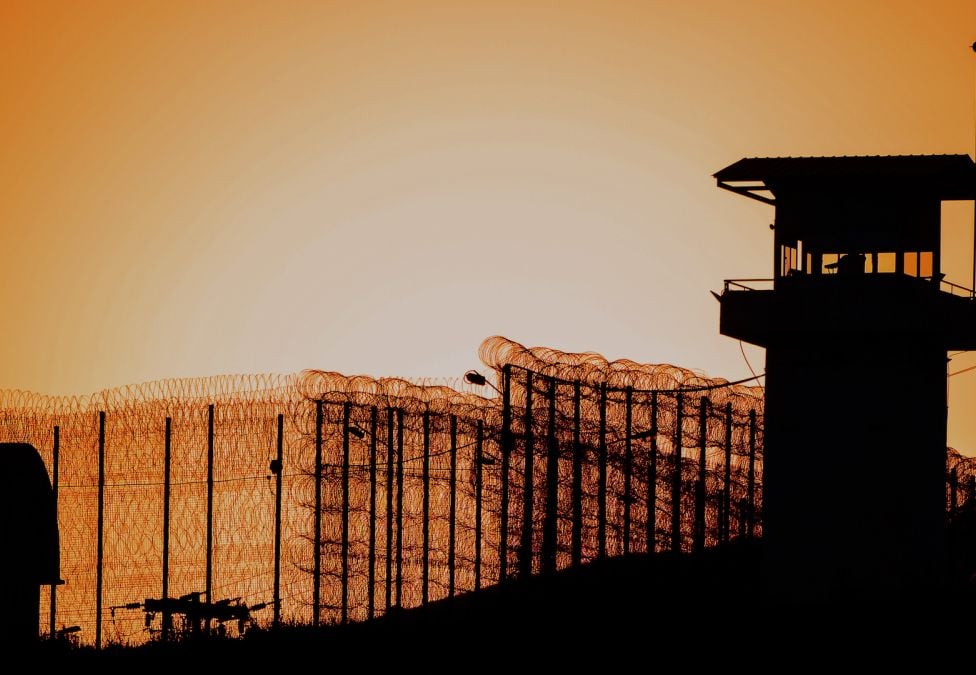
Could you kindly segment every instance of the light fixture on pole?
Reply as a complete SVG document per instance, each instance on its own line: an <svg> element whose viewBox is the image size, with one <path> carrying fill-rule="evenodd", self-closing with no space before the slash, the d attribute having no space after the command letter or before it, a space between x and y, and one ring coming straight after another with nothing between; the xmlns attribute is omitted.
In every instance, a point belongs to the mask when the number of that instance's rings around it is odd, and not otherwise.
<svg viewBox="0 0 976 675"><path fill-rule="evenodd" d="M464 378L466 382L479 386L489 386L501 395L503 393L483 375L475 370L470 370L465 373Z"/></svg>

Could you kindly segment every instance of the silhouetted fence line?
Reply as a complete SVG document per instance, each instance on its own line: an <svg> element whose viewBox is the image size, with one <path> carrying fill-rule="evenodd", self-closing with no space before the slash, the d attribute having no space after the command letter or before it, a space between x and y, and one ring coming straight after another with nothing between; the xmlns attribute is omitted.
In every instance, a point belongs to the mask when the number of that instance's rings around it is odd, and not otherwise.
<svg viewBox="0 0 976 675"><path fill-rule="evenodd" d="M189 598L211 605L245 606L257 622L318 624L368 620L397 606L410 607L496 584L623 554L698 551L762 533L762 391L704 377L687 370L521 346L495 337L482 345L482 359L495 373L499 396L489 398L452 389L317 371L286 377L215 378L127 387L85 399L55 399L19 392L0 392L0 439L33 442L47 463L58 498L63 585L42 599L42 625L52 632L62 625L81 625L83 641L93 643L171 638L175 629L169 609L147 624L138 605L148 599ZM953 455L947 487L948 509L974 498L972 463Z"/></svg>

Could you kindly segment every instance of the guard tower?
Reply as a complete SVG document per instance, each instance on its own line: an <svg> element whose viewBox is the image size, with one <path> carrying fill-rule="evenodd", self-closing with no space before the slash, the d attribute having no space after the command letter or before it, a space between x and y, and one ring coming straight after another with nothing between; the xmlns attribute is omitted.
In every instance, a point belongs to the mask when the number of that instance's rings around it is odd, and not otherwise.
<svg viewBox="0 0 976 675"><path fill-rule="evenodd" d="M772 602L805 603L824 601L901 601L933 595L942 586L945 563L944 541L947 386L947 351L976 349L976 301L971 290L946 283L940 271L941 201L974 199L976 167L968 155L745 158L716 173L717 186L775 206L773 278L764 283L727 281L721 297L720 333L766 348L763 523L765 592Z"/></svg>

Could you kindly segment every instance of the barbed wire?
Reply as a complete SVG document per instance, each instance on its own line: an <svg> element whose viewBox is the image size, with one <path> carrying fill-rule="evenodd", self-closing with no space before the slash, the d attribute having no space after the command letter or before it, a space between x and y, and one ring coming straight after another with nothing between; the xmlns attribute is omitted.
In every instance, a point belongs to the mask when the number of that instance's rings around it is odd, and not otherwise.
<svg viewBox="0 0 976 675"><path fill-rule="evenodd" d="M0 441L28 442L38 448L50 472L54 465L53 428L59 427L58 465L62 576L67 583L57 589L57 623L81 626L84 643L94 641L99 460L99 413L104 413L104 607L160 595L166 418L171 434L169 590L173 598L206 587L207 501L212 484L212 593L234 598L266 598L273 590L275 515L272 460L277 456L279 414L282 421L281 614L294 622L311 623L318 568L318 602L323 621L360 620L385 611L388 601L406 608L493 582L553 563L559 568L626 551L688 550L762 532L763 400L761 387L711 378L687 369L521 345L496 335L481 344L480 355L501 393L484 396L439 382L343 375L329 371L164 380L106 390L84 397L55 397L24 391L0 391ZM949 450L959 504L973 498L974 461ZM135 631L139 616L115 617L127 639L148 639L150 633ZM41 626L48 623L48 597L41 597ZM207 479L210 456L213 480Z"/></svg>

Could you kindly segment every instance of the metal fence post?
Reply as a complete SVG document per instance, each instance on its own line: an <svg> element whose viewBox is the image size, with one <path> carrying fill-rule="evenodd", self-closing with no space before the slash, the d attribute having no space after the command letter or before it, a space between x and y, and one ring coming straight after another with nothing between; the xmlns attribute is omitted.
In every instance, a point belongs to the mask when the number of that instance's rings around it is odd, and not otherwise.
<svg viewBox="0 0 976 675"><path fill-rule="evenodd" d="M558 534L558 498L559 476L559 447L556 432L556 405L557 381L555 377L551 377L548 395L547 459L546 460L546 505L543 542L543 571L549 573L555 572L557 568Z"/></svg>
<svg viewBox="0 0 976 675"><path fill-rule="evenodd" d="M341 537L341 623L345 624L348 620L349 580L349 532L350 498L350 427L351 405L348 401L343 406L341 488L342 492Z"/></svg>
<svg viewBox="0 0 976 675"><path fill-rule="evenodd" d="M396 585L395 604L402 607L402 592L403 542L403 495L404 479L403 450L404 444L403 409L397 408L397 474L396 478L397 482L396 544Z"/></svg>
<svg viewBox="0 0 976 675"><path fill-rule="evenodd" d="M162 589L162 598L165 602L169 597L168 585L169 581L170 525L171 487L171 431L172 419L168 416L165 420L164 445L164 490L163 499L164 503L163 514ZM162 624L161 637L164 642L168 641L171 625L171 615L169 611L163 611L161 619Z"/></svg>
<svg viewBox="0 0 976 675"><path fill-rule="evenodd" d="M532 574L533 546L534 490L534 462L533 375L532 371L526 371L526 402L524 414L524 441L522 530L519 557L520 568L519 572L520 578L525 579Z"/></svg>
<svg viewBox="0 0 976 675"><path fill-rule="evenodd" d="M376 515L377 487L377 419L378 411L375 405L370 408L369 473L370 488L369 509L369 536L368 585L367 618L373 619L375 611L376 571Z"/></svg>
<svg viewBox="0 0 976 675"><path fill-rule="evenodd" d="M632 482L632 466L633 462L632 447L632 388L628 386L625 392L625 445L624 468L624 493L623 497L624 503L623 544L623 554L627 556L630 552L631 524Z"/></svg>
<svg viewBox="0 0 976 675"><path fill-rule="evenodd" d="M708 399L702 395L699 402L699 474L696 486L696 500L694 549L699 552L704 550L706 542L707 456L707 445Z"/></svg>
<svg viewBox="0 0 976 675"><path fill-rule="evenodd" d="M207 524L206 533L206 568L205 595L207 603L212 603L213 542L213 508L214 472L214 404L209 404L208 409L207 465L207 509L206 520ZM205 621L206 633L210 634L211 622L209 615Z"/></svg>
<svg viewBox="0 0 976 675"><path fill-rule="evenodd" d="M448 570L449 574L448 593L449 597L453 597L455 593L456 572L455 567L456 514L457 498L457 419L456 415L450 415L450 465L449 488L450 497L449 510Z"/></svg>
<svg viewBox="0 0 976 675"><path fill-rule="evenodd" d="M673 459L673 469L671 491L671 551L681 553L681 495L682 473L682 431L683 395L679 391L675 397L676 405Z"/></svg>
<svg viewBox="0 0 976 675"><path fill-rule="evenodd" d="M646 531L646 552L650 554L656 553L656 547L657 529L656 525L657 513L657 476L658 454L658 395L656 391L652 393L651 406L651 421L648 472Z"/></svg>
<svg viewBox="0 0 976 675"><path fill-rule="evenodd" d="M509 363L503 367L503 379L501 449L502 459L501 474L501 509L499 552L499 583L505 583L507 578L508 535L509 519L509 474L511 447L511 367Z"/></svg>
<svg viewBox="0 0 976 675"><path fill-rule="evenodd" d="M393 571L393 509L394 501L393 497L394 481L394 411L392 407L387 407L387 464L386 487L386 548L385 571L386 578L385 601L385 608L388 612L392 605Z"/></svg>
<svg viewBox="0 0 976 675"><path fill-rule="evenodd" d="M756 410L752 409L749 416L749 441L750 449L748 473L748 506L747 523L748 537L755 537L755 468L756 446Z"/></svg>
<svg viewBox="0 0 976 675"><path fill-rule="evenodd" d="M59 458L60 436L60 427L56 424L53 428L52 469L52 487L55 517L57 521L59 513L58 506L59 478ZM49 639L54 640L56 636L57 590L57 584L53 583L50 588L49 625Z"/></svg>
<svg viewBox="0 0 976 675"><path fill-rule="evenodd" d="M584 449L581 442L581 383L577 380L574 384L573 405L573 433L572 478L572 526L571 559L573 568L582 565L582 529L583 515L582 492L582 465L584 457Z"/></svg>
<svg viewBox="0 0 976 675"><path fill-rule="evenodd" d="M315 488L315 505L313 543L314 554L313 563L313 626L318 627L320 622L321 594L321 560L322 538L321 516L322 512L322 494L321 485L323 468L322 453L323 400L316 400L315 460L314 474Z"/></svg>
<svg viewBox="0 0 976 675"><path fill-rule="evenodd" d="M423 454L422 475L423 489L422 512L422 547L423 551L422 564L422 604L426 605L429 600L430 535L430 415L429 410L424 410L423 417Z"/></svg>
<svg viewBox="0 0 976 675"><path fill-rule="evenodd" d="M474 556L475 590L480 590L481 586L482 548L482 520L483 498L483 467L484 463L483 450L483 420L478 420L476 431L475 466L475 551Z"/></svg>
<svg viewBox="0 0 976 675"><path fill-rule="evenodd" d="M277 435L276 439L277 461L275 475L275 502L274 565L274 589L273 626L277 629L280 625L281 604L280 583L281 559L281 513L283 470L283 453L284 419L283 414L277 414Z"/></svg>
<svg viewBox="0 0 976 675"><path fill-rule="evenodd" d="M95 641L97 650L101 650L102 617L103 565L104 549L103 545L105 466L105 411L100 411L98 415L98 491L97 514L97 560L96 583L96 634Z"/></svg>
<svg viewBox="0 0 976 675"><path fill-rule="evenodd" d="M607 520L607 445L606 437L607 425L606 415L607 411L607 386L604 382L600 387L598 470L598 558L605 558L607 553L607 542L606 538Z"/></svg>
<svg viewBox="0 0 976 675"><path fill-rule="evenodd" d="M730 539L731 515L731 467L732 451L733 417L732 402L726 402L725 447L724 482L723 488L722 511L723 515L722 522L722 532L721 539L722 543L728 543Z"/></svg>

